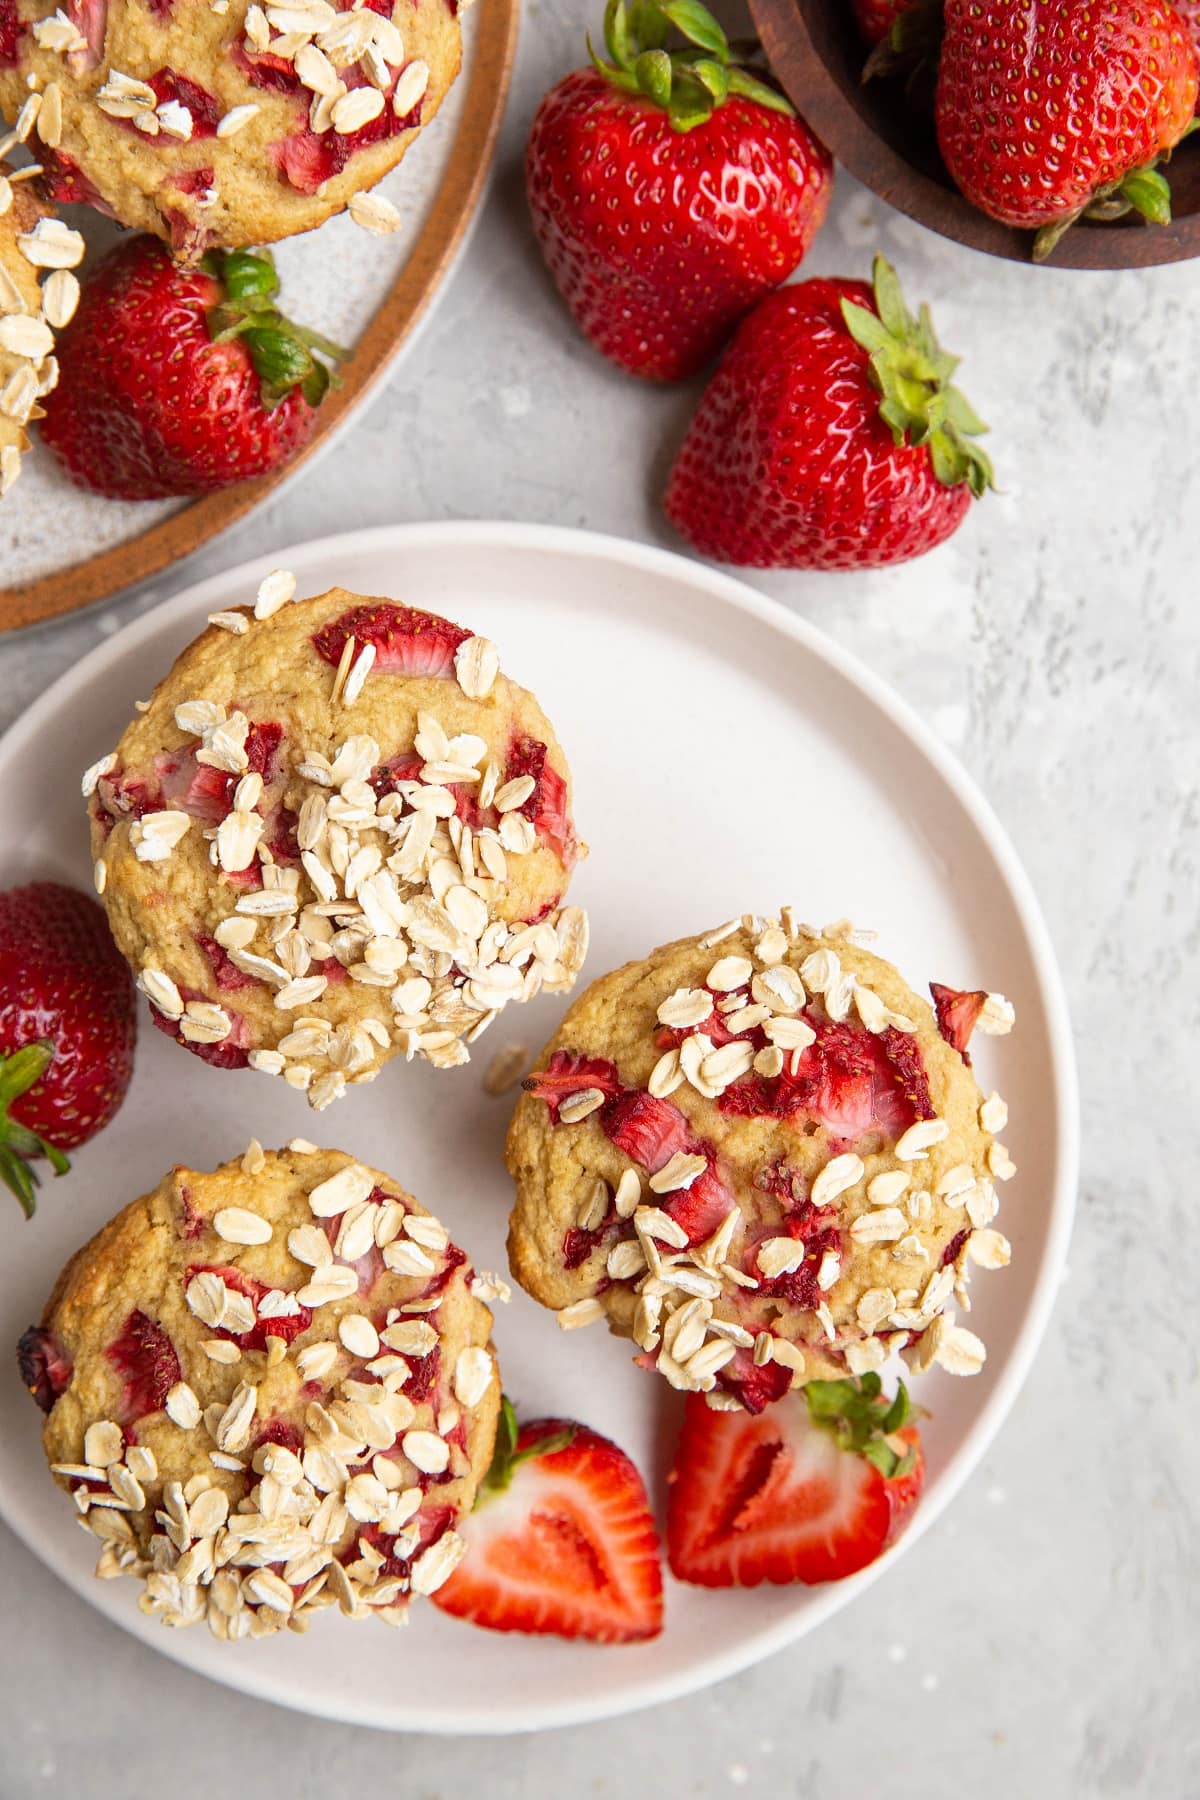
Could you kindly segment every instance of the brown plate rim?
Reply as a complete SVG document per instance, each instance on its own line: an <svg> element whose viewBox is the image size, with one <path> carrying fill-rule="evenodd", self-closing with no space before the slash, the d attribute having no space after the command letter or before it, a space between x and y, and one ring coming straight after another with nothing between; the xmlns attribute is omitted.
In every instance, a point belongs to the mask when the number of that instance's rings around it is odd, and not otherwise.
<svg viewBox="0 0 1200 1800"><path fill-rule="evenodd" d="M138 584L186 558L262 503L327 441L379 381L420 320L445 276L478 206L490 168L512 78L519 17L519 0L479 0L470 73L461 118L445 173L416 243L387 295L360 338L341 385L330 393L321 410L321 425L301 451L277 471L199 499L135 537L71 567L0 590L0 633L59 618Z"/></svg>
<svg viewBox="0 0 1200 1800"><path fill-rule="evenodd" d="M1037 267L1116 271L1166 265L1200 256L1200 213L1180 215L1169 225L1147 226L1137 222L1101 225L1082 223L1066 233L1044 265L1032 263L1032 233L1001 224L976 209L950 185L935 180L910 163L876 131L848 97L814 42L807 14L823 0L748 0L750 13L771 68L795 106L847 172L898 211L936 234L980 252Z"/></svg>

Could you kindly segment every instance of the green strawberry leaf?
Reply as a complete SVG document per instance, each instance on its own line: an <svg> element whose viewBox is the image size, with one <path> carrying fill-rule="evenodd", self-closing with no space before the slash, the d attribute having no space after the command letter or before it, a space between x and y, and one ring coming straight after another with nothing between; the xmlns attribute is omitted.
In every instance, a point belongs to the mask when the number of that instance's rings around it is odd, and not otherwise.
<svg viewBox="0 0 1200 1800"><path fill-rule="evenodd" d="M46 1158L56 1176L68 1172L71 1163L63 1151L29 1127L9 1115L9 1106L35 1087L53 1062L57 1047L52 1039L38 1039L0 1057L0 1180L14 1193L27 1217L32 1217L40 1176L32 1164L37 1158Z"/></svg>
<svg viewBox="0 0 1200 1800"><path fill-rule="evenodd" d="M897 443L928 448L935 477L945 486L968 485L976 498L995 484L991 461L971 440L987 431L987 426L951 379L959 360L940 348L930 312L923 304L914 317L907 305L895 270L882 256L876 256L873 269L873 294L878 312L844 297L839 306L849 336L868 354L870 378L880 395L879 415Z"/></svg>
<svg viewBox="0 0 1200 1800"><path fill-rule="evenodd" d="M734 66L728 70L728 88L730 92L755 102L768 110L790 117L796 117L795 109L784 95L742 68Z"/></svg>
<svg viewBox="0 0 1200 1800"><path fill-rule="evenodd" d="M729 47L726 35L710 12L696 0L667 0L661 7L662 14L688 40L706 50L723 63L729 60Z"/></svg>
<svg viewBox="0 0 1200 1800"><path fill-rule="evenodd" d="M911 1446L899 1453L887 1440L906 1424L912 1413L907 1389L901 1381L892 1401L882 1396L882 1381L877 1373L870 1372L857 1379L808 1382L803 1389L811 1422L832 1434L841 1449L864 1456L889 1480L907 1472L916 1457Z"/></svg>
<svg viewBox="0 0 1200 1800"><path fill-rule="evenodd" d="M784 96L742 63L759 55L757 43L731 45L721 27L700 0L607 0L604 18L604 36L607 59L599 55L588 38L588 52L593 68L618 90L637 95L664 110L674 131L685 132L707 121L732 93L770 111L794 117L794 110ZM672 49L667 47L671 32L684 41Z"/></svg>
<svg viewBox="0 0 1200 1800"><path fill-rule="evenodd" d="M1172 215L1170 186L1166 178L1158 169L1148 167L1132 171L1123 178L1119 186L1119 193L1135 211L1152 223L1171 224Z"/></svg>
<svg viewBox="0 0 1200 1800"><path fill-rule="evenodd" d="M637 58L634 67L639 90L659 107L668 107L672 91L672 59L662 48L643 51Z"/></svg>

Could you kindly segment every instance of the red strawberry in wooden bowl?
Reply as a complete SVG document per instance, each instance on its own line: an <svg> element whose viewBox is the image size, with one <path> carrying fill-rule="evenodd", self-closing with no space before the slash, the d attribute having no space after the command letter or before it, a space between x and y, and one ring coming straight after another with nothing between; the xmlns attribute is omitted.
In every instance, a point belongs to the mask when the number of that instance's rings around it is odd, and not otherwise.
<svg viewBox="0 0 1200 1800"><path fill-rule="evenodd" d="M289 322L277 309L278 278L268 253L213 252L194 270L179 268L159 241L144 235L120 244L85 283L76 316L58 340L60 383L46 403L41 435L77 484L115 498L142 499L212 492L281 465L308 439L331 376L321 357L339 358L338 346Z"/></svg>
<svg viewBox="0 0 1200 1800"><path fill-rule="evenodd" d="M880 256L875 263L873 288L856 281L818 279L790 286L769 297L744 321L705 392L669 477L665 506L670 522L696 549L721 561L766 568L859 569L901 562L939 545L959 527L971 505L992 483L991 464L974 440L986 428L951 380L958 362L937 344L927 308L916 318L906 309L894 269Z"/></svg>
<svg viewBox="0 0 1200 1800"><path fill-rule="evenodd" d="M605 21L607 60L593 54L594 68L576 71L551 90L537 110L527 148L526 185L535 231L549 270L580 327L597 349L632 373L654 380L677 380L710 361L750 306L794 272L826 214L832 180L832 159L783 97L737 61L720 27L696 0L610 1ZM665 48L672 26L687 40L683 49Z"/></svg>
<svg viewBox="0 0 1200 1800"><path fill-rule="evenodd" d="M0 1178L14 1191L28 1215L34 1211L38 1159L46 1158L57 1175L69 1167L65 1152L86 1142L109 1123L124 1099L132 1075L136 1020L133 980L111 937L102 909L87 895L53 882L36 882L0 893Z"/></svg>
<svg viewBox="0 0 1200 1800"><path fill-rule="evenodd" d="M1104 0L1063 0L1051 7L1037 0L947 0L936 101L938 142L951 177L973 204L1001 222L1039 232L1034 257L1047 256L1065 229L1083 214L1111 219L1133 210L1158 223L1170 221L1170 193L1165 177L1154 165L1186 135L1197 109L1197 55L1178 11L1152 0L1117 7Z"/></svg>

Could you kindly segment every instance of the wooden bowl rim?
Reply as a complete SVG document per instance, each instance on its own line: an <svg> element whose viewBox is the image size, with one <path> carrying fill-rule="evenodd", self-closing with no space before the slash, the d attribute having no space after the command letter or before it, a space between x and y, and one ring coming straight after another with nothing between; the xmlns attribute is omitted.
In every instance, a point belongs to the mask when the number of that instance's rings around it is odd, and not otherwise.
<svg viewBox="0 0 1200 1800"><path fill-rule="evenodd" d="M797 0L748 0L750 13L772 69L799 112L843 167L879 198L938 235L990 255L1038 267L1115 271L1164 265L1200 256L1200 212L1179 216L1169 225L1081 223L1066 233L1044 264L1032 263L1032 233L1003 225L976 209L953 186L936 181L908 162L852 105L814 43L804 11Z"/></svg>
<svg viewBox="0 0 1200 1800"><path fill-rule="evenodd" d="M461 117L447 164L426 220L406 262L360 338L340 384L323 402L318 429L298 454L272 473L199 499L136 536L72 566L0 590L0 633L59 618L126 590L185 559L262 503L326 442L381 379L423 315L449 268L479 203L490 168L512 78L519 17L519 0L481 0L476 17L470 72Z"/></svg>

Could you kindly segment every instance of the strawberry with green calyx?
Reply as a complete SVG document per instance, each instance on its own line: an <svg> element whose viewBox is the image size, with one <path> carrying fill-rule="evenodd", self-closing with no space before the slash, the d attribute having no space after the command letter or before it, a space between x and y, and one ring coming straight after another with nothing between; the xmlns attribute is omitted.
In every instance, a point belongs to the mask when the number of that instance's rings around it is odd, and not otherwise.
<svg viewBox="0 0 1200 1800"><path fill-rule="evenodd" d="M208 313L208 332L213 343L227 343L239 337L249 351L252 364L260 379L262 403L269 411L282 403L293 389L298 389L311 408L319 405L331 383L330 371L323 357L335 362L344 358L346 351L320 334L295 325L278 310L276 303L280 285L273 259L267 251L210 251L202 260L200 268L223 284L226 300Z"/></svg>
<svg viewBox="0 0 1200 1800"><path fill-rule="evenodd" d="M703 554L744 566L799 569L858 569L898 563L932 549L958 529L972 502L994 484L991 462L975 440L987 428L951 380L959 363L938 344L927 307L910 314L894 269L880 256L875 259L872 285L837 278L804 281L770 296L744 321L703 395L669 478L665 506L670 523Z"/></svg>
<svg viewBox="0 0 1200 1800"><path fill-rule="evenodd" d="M870 1373L858 1380L815 1382L789 1392L758 1415L711 1410L702 1395L689 1395L669 1480L667 1542L670 1567L679 1579L712 1589L844 1579L873 1563L904 1529L924 1487L924 1458L903 1386L891 1402L882 1397L879 1376Z"/></svg>
<svg viewBox="0 0 1200 1800"><path fill-rule="evenodd" d="M136 1015L133 979L111 936L102 908L89 896L55 882L35 882L0 893L0 1177L14 1193L28 1217L34 1212L39 1158L48 1161L56 1176L68 1170L67 1152L83 1144L110 1122L123 1100L132 1076Z"/></svg>
<svg viewBox="0 0 1200 1800"><path fill-rule="evenodd" d="M307 441L332 378L328 365L345 354L320 334L292 324L278 308L279 280L268 253L244 250L209 253L195 269L177 267L159 240L141 235L119 245L86 280L76 315L57 341L61 380L46 402L41 434L77 484L116 498L139 499L210 492L279 467Z"/></svg>
<svg viewBox="0 0 1200 1800"><path fill-rule="evenodd" d="M1081 216L1108 220L1135 211L1151 222L1170 222L1170 191L1158 165L1192 128L1198 93L1198 57L1179 12L1159 0L1142 0L1137 6L1115 6L1108 0L1062 0L1050 7L1041 0L946 0L936 102L937 139L948 171L967 199L996 220L1035 232L1034 260L1047 258L1064 231Z"/></svg>
<svg viewBox="0 0 1200 1800"><path fill-rule="evenodd" d="M486 1628L609 1643L637 1642L656 1636L662 1627L662 1579L659 1545L644 1486L630 1459L613 1443L581 1424L557 1419L535 1420L519 1426L508 1398L502 1400L495 1455L470 1516L457 1527L467 1546L464 1558L432 1598L441 1611Z"/></svg>
<svg viewBox="0 0 1200 1800"><path fill-rule="evenodd" d="M915 107L931 112L934 102L943 23L943 0L886 0L882 6L872 9L872 0L867 0L865 12L873 14L881 28L873 36L866 28L866 18L858 3L855 9L872 48L863 68L863 82L878 78L903 80L909 100Z"/></svg>
<svg viewBox="0 0 1200 1800"><path fill-rule="evenodd" d="M548 268L579 326L597 349L630 372L651 380L678 380L709 361L751 306L795 271L826 213L832 181L831 159L784 97L753 70L698 0L608 0L604 56L591 49L592 67L568 75L545 97L534 119L527 148L526 187L534 228Z"/></svg>

